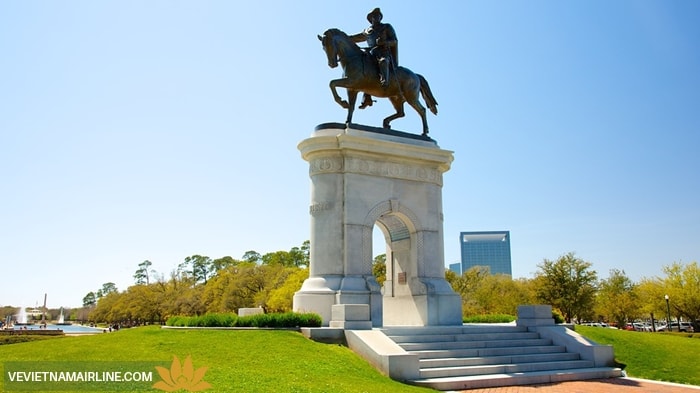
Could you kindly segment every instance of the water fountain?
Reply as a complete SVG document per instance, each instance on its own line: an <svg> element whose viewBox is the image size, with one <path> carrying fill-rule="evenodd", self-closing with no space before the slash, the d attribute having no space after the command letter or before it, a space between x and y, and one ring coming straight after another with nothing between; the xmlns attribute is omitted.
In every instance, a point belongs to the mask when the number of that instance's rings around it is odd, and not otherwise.
<svg viewBox="0 0 700 393"><path fill-rule="evenodd" d="M16 314L16 321L14 325L18 326L22 326L34 324L28 321L28 315L25 308L24 307L20 307L18 314Z"/></svg>
<svg viewBox="0 0 700 393"><path fill-rule="evenodd" d="M56 325L71 325L71 322L65 322L65 320L63 312L63 307L61 307L60 310L60 314L57 322Z"/></svg>

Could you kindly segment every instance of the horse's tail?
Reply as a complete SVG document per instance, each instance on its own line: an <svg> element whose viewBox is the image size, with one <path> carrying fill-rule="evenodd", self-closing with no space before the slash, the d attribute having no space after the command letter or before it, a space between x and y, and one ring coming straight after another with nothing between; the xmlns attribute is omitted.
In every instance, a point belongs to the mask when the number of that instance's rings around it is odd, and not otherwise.
<svg viewBox="0 0 700 393"><path fill-rule="evenodd" d="M437 115L438 111L437 107L438 103L433 95L428 83L426 79L422 75L418 74L417 75L420 81L420 91L428 107L433 114Z"/></svg>

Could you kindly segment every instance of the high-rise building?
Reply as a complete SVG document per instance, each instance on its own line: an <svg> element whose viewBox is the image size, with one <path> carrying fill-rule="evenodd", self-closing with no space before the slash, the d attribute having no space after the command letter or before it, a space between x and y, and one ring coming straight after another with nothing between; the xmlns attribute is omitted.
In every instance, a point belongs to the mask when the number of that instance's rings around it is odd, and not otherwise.
<svg viewBox="0 0 700 393"><path fill-rule="evenodd" d="M510 244L510 235L509 231L484 231L482 232L460 232L461 259L461 266L450 265L450 269L456 273L461 274L466 271L475 266L489 266L491 274L505 274L512 275ZM459 271L453 268L457 267L461 267Z"/></svg>

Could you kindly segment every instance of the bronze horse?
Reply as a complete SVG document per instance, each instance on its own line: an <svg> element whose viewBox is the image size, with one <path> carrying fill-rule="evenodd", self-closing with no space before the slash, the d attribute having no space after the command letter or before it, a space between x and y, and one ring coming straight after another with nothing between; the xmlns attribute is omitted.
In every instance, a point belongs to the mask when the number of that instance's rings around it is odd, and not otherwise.
<svg viewBox="0 0 700 393"><path fill-rule="evenodd" d="M343 32L337 29L328 29L323 36L318 36L327 55L328 65L332 68L337 67L339 61L344 71L344 78L330 80L330 87L335 101L344 108L348 109L347 124L351 123L352 118L358 93L362 92L377 97L388 97L397 112L383 120L383 128L390 128L390 121L405 116L404 107L404 101L416 110L422 119L423 131L422 135L427 136L429 130L426 117L426 110L419 100L419 92L433 114L437 114L437 103L425 78L404 67L397 67L391 71L389 84L386 88L381 86L377 62ZM336 91L337 87L347 88L348 101L343 100Z"/></svg>

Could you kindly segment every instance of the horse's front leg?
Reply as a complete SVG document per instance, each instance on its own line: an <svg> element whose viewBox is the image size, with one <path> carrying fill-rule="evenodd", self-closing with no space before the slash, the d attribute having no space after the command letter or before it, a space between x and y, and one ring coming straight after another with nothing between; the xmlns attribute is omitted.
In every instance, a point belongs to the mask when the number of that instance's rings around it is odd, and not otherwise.
<svg viewBox="0 0 700 393"><path fill-rule="evenodd" d="M342 108L348 109L349 105L347 101L343 100L337 92L337 87L345 87L347 84L347 79L345 78L343 79L339 79L331 80L329 85L334 99Z"/></svg>

